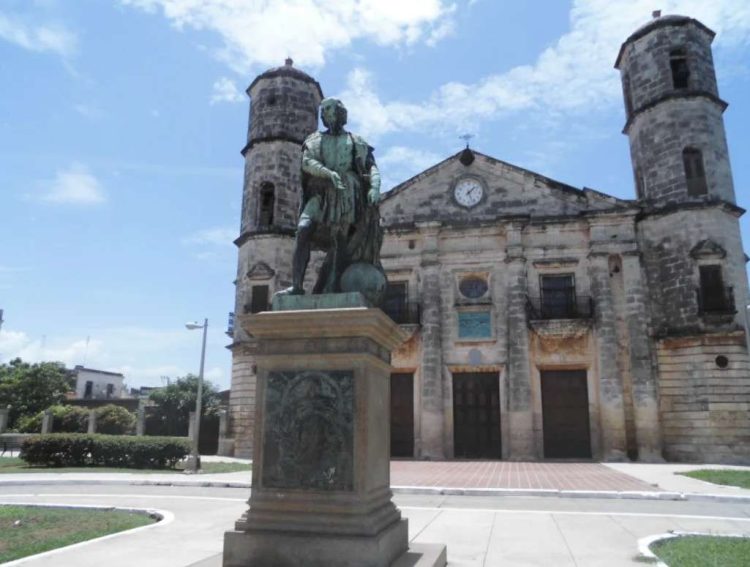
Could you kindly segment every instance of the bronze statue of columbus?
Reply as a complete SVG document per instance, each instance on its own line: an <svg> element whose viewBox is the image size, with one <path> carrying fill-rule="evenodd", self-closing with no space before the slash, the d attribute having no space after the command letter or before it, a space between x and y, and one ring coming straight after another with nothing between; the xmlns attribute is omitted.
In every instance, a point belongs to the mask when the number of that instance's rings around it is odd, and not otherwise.
<svg viewBox="0 0 750 567"><path fill-rule="evenodd" d="M341 100L326 97L320 104L321 118L326 130L312 134L305 140L302 150L302 197L293 258L292 286L277 293L277 295L304 295L304 279L312 248L321 249L327 252L312 293L317 294L355 291L357 286L368 288L369 294L362 289L364 295L376 303L384 288L386 282L379 256L383 238L378 206L380 194L380 176L373 154L373 149L360 137L345 130L347 111Z"/></svg>

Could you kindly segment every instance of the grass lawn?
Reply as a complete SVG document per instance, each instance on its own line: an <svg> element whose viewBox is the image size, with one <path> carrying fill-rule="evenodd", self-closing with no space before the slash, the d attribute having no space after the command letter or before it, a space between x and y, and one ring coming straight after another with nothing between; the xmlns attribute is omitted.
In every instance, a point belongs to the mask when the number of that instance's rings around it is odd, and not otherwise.
<svg viewBox="0 0 750 567"><path fill-rule="evenodd" d="M0 457L0 474L7 473L57 473L74 472L79 473L94 472L153 473L181 473L184 471L179 464L177 469L142 469L122 468L100 467L46 467L28 466L24 461L19 458L11 457ZM202 462L202 470L204 474L212 474L245 471L251 471L251 465L242 463L228 462Z"/></svg>
<svg viewBox="0 0 750 567"><path fill-rule="evenodd" d="M0 563L35 554L113 533L153 523L153 519L147 515L115 511L84 510L0 505Z"/></svg>
<svg viewBox="0 0 750 567"><path fill-rule="evenodd" d="M716 484L727 485L750 489L750 471L746 470L718 469L714 470L710 469L702 469L683 473L677 473L689 477Z"/></svg>
<svg viewBox="0 0 750 567"><path fill-rule="evenodd" d="M651 545L651 550L665 563L671 567L747 567L750 561L750 539L712 536L686 536L669 539Z"/></svg>

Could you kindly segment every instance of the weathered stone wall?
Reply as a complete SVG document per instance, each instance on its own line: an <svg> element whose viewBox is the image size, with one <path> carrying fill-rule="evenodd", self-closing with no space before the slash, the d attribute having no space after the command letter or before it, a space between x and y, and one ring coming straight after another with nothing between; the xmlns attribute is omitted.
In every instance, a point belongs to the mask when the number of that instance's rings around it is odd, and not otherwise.
<svg viewBox="0 0 750 567"><path fill-rule="evenodd" d="M301 144L308 135L317 129L318 121L317 114L321 96L319 84L294 68L285 67L277 70L272 70L259 77L251 86L248 92L252 101L251 112L248 130L248 142L252 143L273 138L284 138Z"/></svg>
<svg viewBox="0 0 750 567"><path fill-rule="evenodd" d="M674 334L687 334L704 331L745 327L746 319L744 304L747 297L747 279L744 264L744 256L738 222L733 214L717 206L698 209L686 209L647 217L638 222L638 236L649 287L652 323L657 335ZM704 240L709 240L720 246L726 253L726 257L710 259L710 263L721 264L725 286L733 286L736 305L740 308L734 316L724 321L708 322L699 316L697 293L699 286L699 260L691 256L691 251Z"/></svg>
<svg viewBox="0 0 750 567"><path fill-rule="evenodd" d="M688 197L683 157L683 150L688 147L699 149L702 153L705 174L709 197L717 198L733 203L735 199L721 106L702 98L682 98L665 101L641 113L633 122L629 129L631 156L635 168L639 168L643 179L645 196L655 204L664 204L697 199Z"/></svg>
<svg viewBox="0 0 750 567"><path fill-rule="evenodd" d="M688 91L706 92L718 97L711 46L713 37L705 28L684 18L667 16L645 25L642 32L637 32L638 37L624 46L618 66L623 76L627 74L629 78L630 96L634 113L666 95L674 92L670 61L670 51L681 48L685 49L690 73L688 87Z"/></svg>
<svg viewBox="0 0 750 567"><path fill-rule="evenodd" d="M257 144L246 155L244 175L244 188L241 227L241 234L261 230L293 230L296 226L297 216L299 211L301 184L301 144L294 142L281 140ZM260 191L266 182L274 185L275 203L272 227L259 227Z"/></svg>
<svg viewBox="0 0 750 567"><path fill-rule="evenodd" d="M657 342L659 377L660 408L663 426L665 457L669 460L682 461L748 464L750 459L750 359L748 358L744 332L739 332L664 339ZM727 368L719 368L716 357L724 355L728 360Z"/></svg>

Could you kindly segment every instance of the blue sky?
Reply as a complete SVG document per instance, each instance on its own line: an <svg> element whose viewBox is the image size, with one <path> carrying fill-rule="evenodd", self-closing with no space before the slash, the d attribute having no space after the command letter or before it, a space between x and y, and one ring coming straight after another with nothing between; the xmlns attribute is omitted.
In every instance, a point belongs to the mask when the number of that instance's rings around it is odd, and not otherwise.
<svg viewBox="0 0 750 567"><path fill-rule="evenodd" d="M618 73L612 68L620 43L656 9L698 17L718 33L713 47L721 94L730 104L725 120L739 206L748 207L750 128L750 4L746 0L620 1L376 0L0 0L0 304L6 320L0 333L0 362L18 355L28 360L52 359L125 373L130 386L161 384L161 378L197 371L201 336L183 329L185 320L210 318L206 376L222 388L229 385L230 363L225 326L233 303L236 251L231 242L238 234L242 186L241 150L246 138L248 101L243 91L257 73L282 63L287 55L319 80L326 95L340 96L349 108L350 127L373 143L387 189L459 150L463 132L475 135L471 145L480 151L578 187L590 187L621 197L634 197ZM744 239L748 243L747 220L743 218Z"/></svg>

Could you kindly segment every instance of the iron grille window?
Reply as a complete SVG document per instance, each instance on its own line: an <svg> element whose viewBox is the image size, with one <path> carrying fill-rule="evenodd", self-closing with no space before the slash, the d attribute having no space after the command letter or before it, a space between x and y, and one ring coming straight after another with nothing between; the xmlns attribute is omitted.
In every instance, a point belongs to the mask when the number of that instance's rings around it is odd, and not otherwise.
<svg viewBox="0 0 750 567"><path fill-rule="evenodd" d="M406 323L408 300L408 287L407 282L388 282L385 298L382 304L382 310L395 322L401 324Z"/></svg>
<svg viewBox="0 0 750 567"><path fill-rule="evenodd" d="M687 191L689 196L698 196L707 194L707 185L703 161L702 153L699 149L693 148L685 148L683 151L683 159L685 174L687 185Z"/></svg>
<svg viewBox="0 0 750 567"><path fill-rule="evenodd" d="M85 385L84 398L88 399L92 397L93 393L93 381L86 381Z"/></svg>
<svg viewBox="0 0 750 567"><path fill-rule="evenodd" d="M542 317L546 319L567 318L575 317L576 311L575 282L572 275L551 275L547 276L541 276L541 311Z"/></svg>

